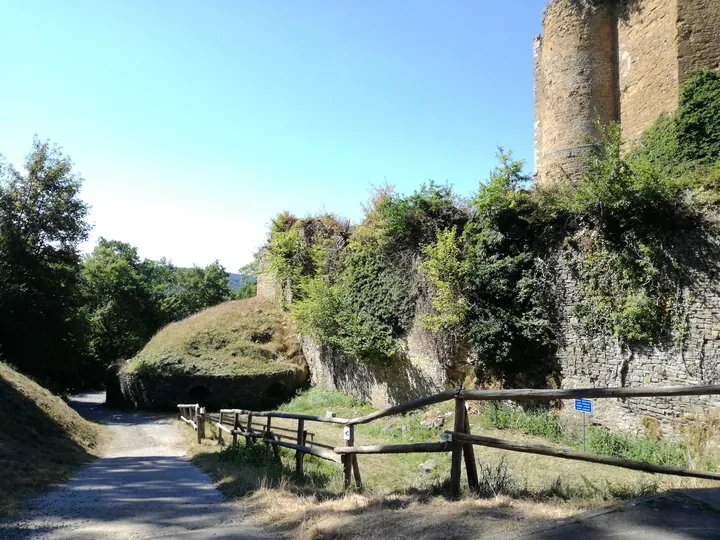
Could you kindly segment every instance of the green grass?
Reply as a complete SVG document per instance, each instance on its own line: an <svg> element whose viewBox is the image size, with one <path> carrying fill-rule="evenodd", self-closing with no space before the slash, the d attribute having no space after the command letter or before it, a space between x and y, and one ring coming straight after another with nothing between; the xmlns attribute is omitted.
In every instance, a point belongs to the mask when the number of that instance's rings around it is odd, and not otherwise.
<svg viewBox="0 0 720 540"><path fill-rule="evenodd" d="M344 417L352 417L365 415L375 410L373 406L363 402L352 396L339 392L314 387L304 391L299 391L291 401L281 406L278 410L285 412L304 414L323 415L328 411L334 412L337 416Z"/></svg>
<svg viewBox="0 0 720 540"><path fill-rule="evenodd" d="M278 308L271 303L257 298L227 302L205 310L184 320L170 324L157 333L147 345L131 361L123 366L123 370L152 374L230 375L245 374L270 374L305 369L298 342Z"/></svg>
<svg viewBox="0 0 720 540"><path fill-rule="evenodd" d="M663 441L645 437L613 433L601 427L587 428L586 445L587 452L662 465L681 467L689 467L689 448L681 441ZM539 436L551 442L577 449L582 447L581 437L564 428L559 418L552 411L534 410L526 411L503 404L489 403L482 408L479 418L480 425L486 428L490 427L501 430L514 429L529 435Z"/></svg>

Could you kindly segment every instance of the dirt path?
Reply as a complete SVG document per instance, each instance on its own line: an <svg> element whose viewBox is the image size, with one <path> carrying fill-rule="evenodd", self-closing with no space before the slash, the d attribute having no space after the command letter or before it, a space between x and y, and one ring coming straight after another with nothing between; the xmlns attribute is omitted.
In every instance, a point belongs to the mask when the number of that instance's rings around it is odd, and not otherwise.
<svg viewBox="0 0 720 540"><path fill-rule="evenodd" d="M178 426L168 417L112 411L103 408L104 393L91 393L72 398L72 404L84 417L107 424L112 435L102 457L80 470L74 479L31 502L27 511L10 522L0 523L0 538L10 540L24 538L51 539L137 539L176 535L193 531L201 535L199 529L221 526L234 530L234 538L261 538L258 530L244 523L242 506L224 502L223 496L213 486L209 477L191 464L180 447Z"/></svg>

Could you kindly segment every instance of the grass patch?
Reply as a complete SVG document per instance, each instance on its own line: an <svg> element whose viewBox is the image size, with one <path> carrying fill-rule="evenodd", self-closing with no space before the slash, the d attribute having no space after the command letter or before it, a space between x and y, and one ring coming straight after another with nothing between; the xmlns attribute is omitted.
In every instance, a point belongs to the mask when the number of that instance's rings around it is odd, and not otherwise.
<svg viewBox="0 0 720 540"><path fill-rule="evenodd" d="M656 437L633 436L613 433L602 427L591 427L587 429L586 442L587 452L662 465L687 468L691 466L692 456L688 446L680 441L663 441ZM513 429L528 435L539 436L551 442L568 446L577 450L582 448L582 441L580 437L566 429L558 416L551 411L543 410L524 410L504 404L490 402L483 407L479 416L479 422L482 427L502 430ZM708 456L700 456L703 463L710 465L710 470L714 469L712 460L708 461Z"/></svg>
<svg viewBox="0 0 720 540"><path fill-rule="evenodd" d="M135 371L147 374L229 375L246 374L269 374L306 369L299 344L278 308L268 301L258 298L226 302L169 325L159 331L143 349L129 362L123 366L123 371Z"/></svg>
<svg viewBox="0 0 720 540"><path fill-rule="evenodd" d="M570 461L544 456L513 453L491 448L475 447L481 486L479 493L470 493L465 484L462 500L453 503L447 498L450 463L449 453L359 456L359 463L365 489L362 493L344 493L340 465L305 456L305 475L299 478L294 471L294 452L281 448L281 464L276 463L262 443L247 447L242 437L237 447L222 446L212 439L196 444L191 430L184 429L194 462L209 473L223 492L248 504L257 522L275 532L299 538L412 538L437 532L456 531L458 536L469 536L474 531L501 531L572 515L578 512L667 489L711 485L715 483L648 474L601 465ZM411 414L391 417L356 427L356 444L395 444L439 440L440 432L453 426L453 403L444 403ZM537 443L565 443L572 438L554 416L540 411L525 412L498 407L469 416L473 433ZM300 393L290 402L280 407L283 411L319 415L330 409L339 416L350 417L370 413L373 407L343 394L314 388ZM343 445L342 426L307 422L304 427L314 433L315 440L331 445ZM421 422L426 417L444 418L444 427L424 428ZM294 428L296 421L273 418L272 426Z"/></svg>
<svg viewBox="0 0 720 540"><path fill-rule="evenodd" d="M326 390L321 388L314 387L307 390L300 390L291 401L279 407L279 411L302 414L323 415L328 411L334 412L337 416L344 417L354 417L360 415L365 415L375 410L373 406L363 402L352 396L339 392Z"/></svg>
<svg viewBox="0 0 720 540"><path fill-rule="evenodd" d="M653 475L601 465L570 461L544 456L513 453L479 446L475 448L483 487L480 496L509 496L515 499L538 501L559 500L590 504L613 502L668 488L706 485L698 481ZM293 486L302 492L338 497L342 495L341 466L306 456L306 468L309 478L294 477L294 452L282 450L283 463L280 468L267 460L253 466L253 455L246 450L228 449L212 445L200 459L210 459L202 466L207 470L224 470L221 486L230 496L244 496L264 486ZM387 496L410 492L430 496L446 495L450 468L450 453L418 453L399 455L360 455L360 467L366 493ZM545 444L549 443L581 449L581 440L567 429L556 415L543 410L525 411L500 404L490 404L469 417L473 432L489 436ZM395 444L438 441L442 431L453 428L453 403L443 403L423 410L355 427L356 444ZM669 465L687 465L685 444L613 434L593 427L588 436L588 451ZM293 400L281 407L283 411L323 416L328 409L345 418L368 414L373 407L345 394L314 388L299 393ZM333 446L343 445L342 426L309 422L304 426L314 434L314 440ZM444 425L436 428L423 427L423 418L444 419ZM297 423L293 420L273 419L273 426L294 429Z"/></svg>
<svg viewBox="0 0 720 540"><path fill-rule="evenodd" d="M94 458L101 440L103 431L101 427L84 419L62 400L31 380L12 369L4 363L0 363L0 463L0 516L9 515L21 507L25 498L47 487L65 481L76 467Z"/></svg>

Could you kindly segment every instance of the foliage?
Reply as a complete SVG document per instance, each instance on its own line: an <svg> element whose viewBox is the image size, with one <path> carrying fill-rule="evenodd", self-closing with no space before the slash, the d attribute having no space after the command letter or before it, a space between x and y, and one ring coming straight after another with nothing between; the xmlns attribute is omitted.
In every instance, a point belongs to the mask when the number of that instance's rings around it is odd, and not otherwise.
<svg viewBox="0 0 720 540"><path fill-rule="evenodd" d="M680 90L680 100L678 108L674 115L665 115L658 119L654 125L643 134L640 145L632 151L631 155L634 160L645 161L662 177L673 177L682 176L688 169L703 165L711 165L720 159L720 73L710 69L700 69L688 74Z"/></svg>
<svg viewBox="0 0 720 540"><path fill-rule="evenodd" d="M432 181L421 186L419 190L407 197L393 196L387 191L388 196L378 198L376 209L383 221L383 227L389 240L398 244L406 244L415 245L426 244L434 239L436 230L440 227L446 227L461 219L461 214L457 206L457 202L449 185L439 185Z"/></svg>
<svg viewBox="0 0 720 540"><path fill-rule="evenodd" d="M223 266L217 260L203 268L197 266L187 269L179 269L176 273L173 292L178 304L173 320L179 320L208 307L216 305L233 297L232 291L228 282L228 274Z"/></svg>
<svg viewBox="0 0 720 540"><path fill-rule="evenodd" d="M504 404L489 402L481 411L480 421L481 425L498 429L516 429L530 435L540 436L554 442L564 443L569 442L556 416L545 410L523 410L519 408L514 408Z"/></svg>
<svg viewBox="0 0 720 540"><path fill-rule="evenodd" d="M237 276L238 283L232 294L233 299L243 299L255 297L257 293L257 282L256 277L260 263L256 260L239 269ZM229 285L233 288L233 282Z"/></svg>
<svg viewBox="0 0 720 540"><path fill-rule="evenodd" d="M690 73L681 87L679 108L676 114L676 122L677 144L680 160L690 163L711 163L717 161L720 156L720 73L711 69L702 69Z"/></svg>
<svg viewBox="0 0 720 540"><path fill-rule="evenodd" d="M149 277L146 272L149 268L141 262L135 248L125 243L100 238L96 247L86 259L83 268L83 275L86 283L88 307L90 311L91 331L91 348L102 364L107 365L121 358L129 358L139 350L157 328L156 312Z"/></svg>
<svg viewBox="0 0 720 540"><path fill-rule="evenodd" d="M456 227L449 229L438 231L436 242L426 246L424 250L427 259L418 265L419 272L435 287L435 291L431 298L431 305L435 312L424 315L420 322L423 326L436 332L443 328L456 328L463 324L470 308L469 302L463 294L462 264L460 260L461 249Z"/></svg>
<svg viewBox="0 0 720 540"><path fill-rule="evenodd" d="M613 433L604 428L592 427L587 430L586 449L592 453L669 466L688 467L688 452L685 444L678 442L669 442L650 437L633 436ZM550 411L536 410L525 410L498 403L489 403L482 409L480 420L484 426L499 429L515 429L529 435L539 436L553 442L577 448L581 447L581 439L578 434L572 434L563 428L558 417Z"/></svg>
<svg viewBox="0 0 720 540"><path fill-rule="evenodd" d="M81 281L81 260L78 247L87 237L90 228L85 219L89 208L78 198L82 180L72 169L72 162L58 147L36 139L25 161L25 174L21 173L5 162L0 164L0 344L2 356L23 371L52 383L54 388L63 389L82 386L84 377L90 374L83 368L89 361L87 342L87 319L83 304Z"/></svg>
<svg viewBox="0 0 720 540"><path fill-rule="evenodd" d="M688 467L687 459L688 453L686 446L682 443L664 442L649 438L618 434L614 434L603 428L590 428L587 433L587 449L592 452L605 455L661 465L680 467Z"/></svg>
<svg viewBox="0 0 720 540"><path fill-rule="evenodd" d="M720 190L720 74L702 70L689 76L682 89L680 106L676 114L664 116L632 146L622 140L620 125L598 126L599 136L590 142L583 174L575 181L529 190L530 179L523 171L523 163L500 149L498 166L467 202L458 200L449 187L430 182L408 197L400 195L389 185L375 190L366 206L363 223L341 231L321 226L326 216L300 220L286 213L278 216L271 229L267 247L268 265L291 296L286 296L301 332L365 360L390 360L403 350L402 341L415 319L426 328L471 343L477 375L510 384L545 384L556 368L553 363L563 290L557 270L569 266L580 288L573 315L590 346L599 338L613 338L624 350L643 344L682 343L687 321L684 275L680 271L679 237L716 222Z"/></svg>
<svg viewBox="0 0 720 540"><path fill-rule="evenodd" d="M382 361L393 357L399 350L399 339L412 325L416 295L415 284L407 277L413 270L414 245L434 235L437 224L459 213L452 205L450 189L431 183L409 197L400 197L387 187L377 191L366 209L366 220L350 234L349 225L333 216L325 215L300 220L286 213L281 214L273 221L266 251L268 271L274 274L279 284L293 298L290 307L301 331L366 361Z"/></svg>
<svg viewBox="0 0 720 540"><path fill-rule="evenodd" d="M492 174L489 182L481 186L471 203L476 215L466 227L463 236L465 245L463 270L470 309L465 333L477 357L477 365L482 366L496 376L507 379L522 375L532 385L532 371L541 367L550 355L553 344L551 328L552 305L544 295L545 289L538 279L536 266L543 253L533 252L539 233L533 220L537 205L530 194L522 188L528 179L521 172L523 165L499 149L500 164Z"/></svg>
<svg viewBox="0 0 720 540"><path fill-rule="evenodd" d="M86 291L86 304L90 319L90 344L92 352L103 367L121 359L129 359L139 351L161 327L231 298L232 294L224 267L216 261L205 268L179 269L165 260L155 261L140 259L135 248L126 243L100 238L92 253L86 258L83 267L83 274Z"/></svg>
<svg viewBox="0 0 720 540"><path fill-rule="evenodd" d="M661 340L672 327L678 293L677 284L677 265L669 253L662 250L662 246L645 244L637 241L621 250L600 238L585 248L584 258L574 259L573 267L579 279L582 299L573 307L586 335L614 335L621 344L652 343Z"/></svg>
<svg viewBox="0 0 720 540"><path fill-rule="evenodd" d="M618 238L629 231L643 233L656 228L671 228L683 223L682 209L679 205L680 186L673 178L661 175L641 159L628 160L624 154L621 128L619 124L613 123L606 127L599 126L600 137L592 141L586 163L586 169L579 182L564 183L557 198L554 202L557 210L566 212L573 219L575 227L588 227L612 238Z"/></svg>

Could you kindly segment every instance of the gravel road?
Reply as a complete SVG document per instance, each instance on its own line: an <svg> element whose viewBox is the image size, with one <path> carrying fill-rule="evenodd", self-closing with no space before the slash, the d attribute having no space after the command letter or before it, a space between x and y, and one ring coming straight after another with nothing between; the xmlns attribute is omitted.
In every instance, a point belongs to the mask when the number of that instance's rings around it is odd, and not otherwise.
<svg viewBox="0 0 720 540"><path fill-rule="evenodd" d="M225 502L223 496L213 486L209 477L191 464L180 447L178 425L166 416L113 411L103 408L104 393L91 393L73 397L70 404L85 417L106 424L113 435L100 458L79 470L74 479L30 502L28 510L11 521L0 523L0 538L9 540L30 538L59 540L72 539L135 539L180 536L184 538L194 536L192 531L204 537L207 531L200 530L218 527L233 532L233 538L261 538L261 532L246 523L242 505Z"/></svg>

